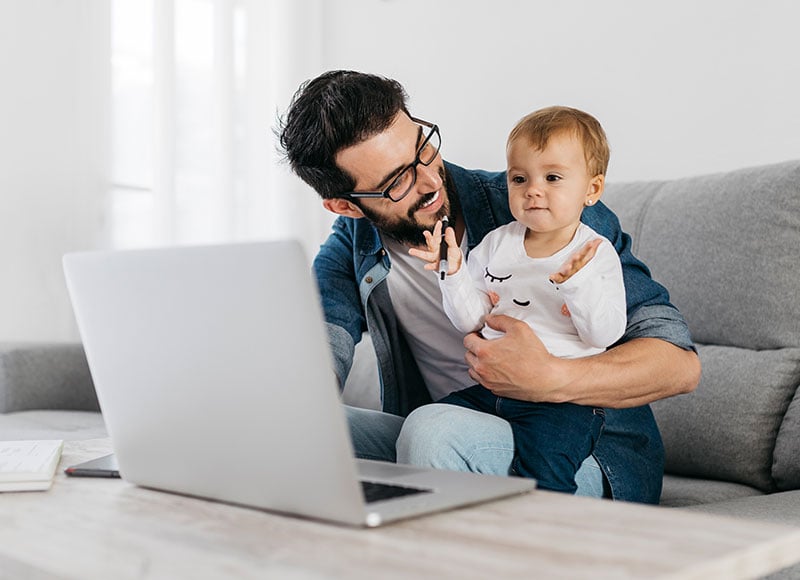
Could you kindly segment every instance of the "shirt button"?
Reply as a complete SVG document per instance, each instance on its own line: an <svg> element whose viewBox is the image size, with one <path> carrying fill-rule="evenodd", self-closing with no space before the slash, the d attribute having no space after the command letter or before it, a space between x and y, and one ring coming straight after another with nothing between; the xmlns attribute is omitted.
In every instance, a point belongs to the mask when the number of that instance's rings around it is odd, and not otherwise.
<svg viewBox="0 0 800 580"><path fill-rule="evenodd" d="M366 283L371 284L373 282L373 278L371 276L367 276L365 279L365 281Z"/></svg>

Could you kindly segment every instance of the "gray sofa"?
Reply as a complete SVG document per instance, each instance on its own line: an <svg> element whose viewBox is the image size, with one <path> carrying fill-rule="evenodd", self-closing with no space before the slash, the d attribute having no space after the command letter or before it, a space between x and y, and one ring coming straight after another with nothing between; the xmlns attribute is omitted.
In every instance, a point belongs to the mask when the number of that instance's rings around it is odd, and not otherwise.
<svg viewBox="0 0 800 580"><path fill-rule="evenodd" d="M800 160L712 175L667 181L608 184L603 200L618 213L624 229L634 237L634 253L649 265L655 278L669 287L673 301L687 317L703 366L703 377L696 392L653 404L667 451L662 505L785 522L800 526L800 269ZM0 345L0 439L53 436L68 439L103 436L104 430L82 349L79 345ZM374 406L374 395L350 385L344 390L351 404L366 396ZM362 385L364 376L375 377L370 362L352 371ZM782 577L800 577L800 567Z"/></svg>
<svg viewBox="0 0 800 580"><path fill-rule="evenodd" d="M57 438L67 440L77 440L106 437L106 432L83 349L80 344L0 343L0 440Z"/></svg>
<svg viewBox="0 0 800 580"><path fill-rule="evenodd" d="M624 228L633 238L633 252L650 266L653 276L669 288L672 300L687 318L703 367L701 383L693 393L659 401L652 405L664 440L666 459L661 505L800 525L800 294L800 161L783 163L685 179L608 185L603 200L617 213ZM800 565L776 574L774 578L800 578Z"/></svg>

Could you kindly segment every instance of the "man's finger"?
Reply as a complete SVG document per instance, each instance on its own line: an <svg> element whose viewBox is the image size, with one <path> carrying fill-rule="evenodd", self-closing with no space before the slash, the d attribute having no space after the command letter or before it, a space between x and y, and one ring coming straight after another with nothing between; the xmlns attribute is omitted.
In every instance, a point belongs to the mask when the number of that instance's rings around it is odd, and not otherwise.
<svg viewBox="0 0 800 580"><path fill-rule="evenodd" d="M519 324L527 324L519 320L509 316L500 314L495 314L493 315L488 315L485 319L486 324L493 329L506 333L510 332L512 330Z"/></svg>

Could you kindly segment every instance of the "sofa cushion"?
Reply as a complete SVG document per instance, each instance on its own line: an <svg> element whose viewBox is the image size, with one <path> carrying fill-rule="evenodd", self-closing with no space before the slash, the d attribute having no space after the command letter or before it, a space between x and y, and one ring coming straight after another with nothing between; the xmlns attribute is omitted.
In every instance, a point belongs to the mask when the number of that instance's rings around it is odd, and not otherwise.
<svg viewBox="0 0 800 580"><path fill-rule="evenodd" d="M752 487L736 483L712 480L701 479L670 475L665 475L659 505L667 507L683 507L714 502L720 502L742 498L764 496L763 492Z"/></svg>
<svg viewBox="0 0 800 580"><path fill-rule="evenodd" d="M693 506L688 509L721 515L765 521L787 525L800 526L800 490L791 491L766 495L745 497L721 502Z"/></svg>
<svg viewBox="0 0 800 580"><path fill-rule="evenodd" d="M777 437L773 461L773 476L778 490L800 489L800 389L798 389L787 411Z"/></svg>
<svg viewBox="0 0 800 580"><path fill-rule="evenodd" d="M0 343L0 413L6 413L34 409L59 409L93 411L100 410L83 347L78 343Z"/></svg>
<svg viewBox="0 0 800 580"><path fill-rule="evenodd" d="M381 410L381 392L377 361L372 341L368 332L364 332L361 340L355 347L351 369L342 392L342 399L345 404L357 407L377 410Z"/></svg>
<svg viewBox="0 0 800 580"><path fill-rule="evenodd" d="M672 301L684 314L695 340L702 343L727 345L753 349L775 349L785 347L800 347L800 301L798 295L797 257L800 246L800 160L716 174L675 180L608 184L602 200L617 213L625 230L633 236L633 252L649 266L654 277L669 289Z"/></svg>
<svg viewBox="0 0 800 580"><path fill-rule="evenodd" d="M767 492L777 489L772 477L773 447L785 414L800 379L800 348L761 351L721 346L697 345L704 372L696 392L659 401L652 406L663 437L666 454L665 472L672 474L736 482Z"/></svg>
<svg viewBox="0 0 800 580"><path fill-rule="evenodd" d="M33 410L4 414L0 414L0 440L38 440L49 439L80 440L106 438L107 434L103 418L99 412L56 410Z"/></svg>

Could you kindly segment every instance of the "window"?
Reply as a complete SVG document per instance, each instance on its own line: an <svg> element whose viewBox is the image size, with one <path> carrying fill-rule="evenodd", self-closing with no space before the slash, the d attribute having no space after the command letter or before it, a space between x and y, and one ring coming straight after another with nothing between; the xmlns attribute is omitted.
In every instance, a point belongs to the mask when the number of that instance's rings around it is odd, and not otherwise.
<svg viewBox="0 0 800 580"><path fill-rule="evenodd" d="M317 53L309 39L316 37L308 14L318 8L316 0L112 0L113 188L109 197L110 241L117 248L291 237L301 238L310 255L327 234L331 219L322 209L317 196L279 164L273 128L277 115L285 108L299 82L319 73ZM303 34L293 34L294 27L302 27Z"/></svg>

